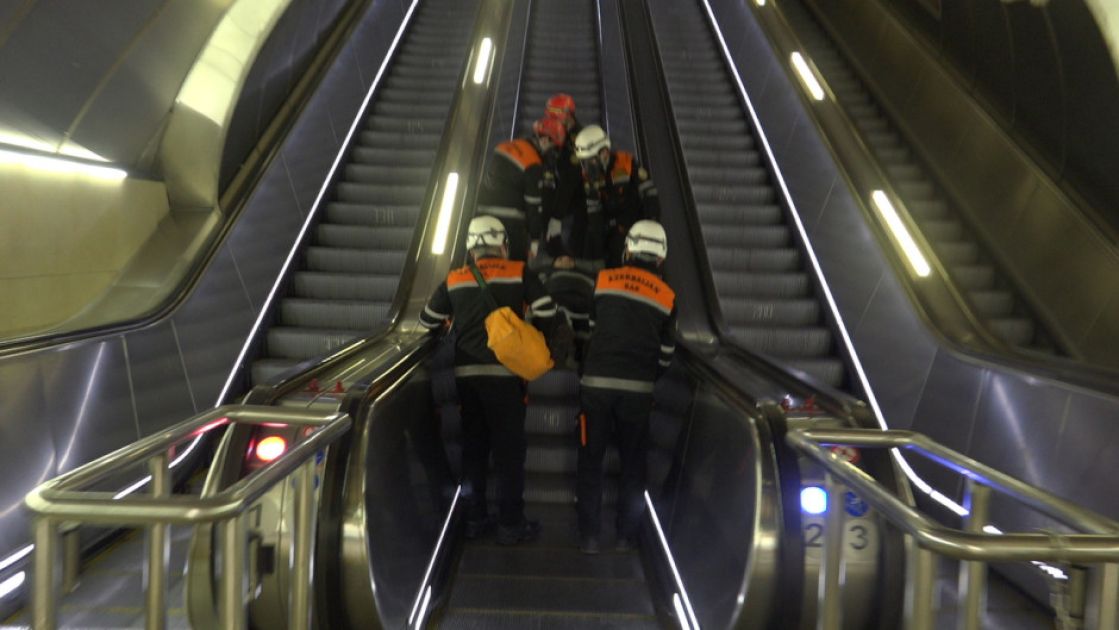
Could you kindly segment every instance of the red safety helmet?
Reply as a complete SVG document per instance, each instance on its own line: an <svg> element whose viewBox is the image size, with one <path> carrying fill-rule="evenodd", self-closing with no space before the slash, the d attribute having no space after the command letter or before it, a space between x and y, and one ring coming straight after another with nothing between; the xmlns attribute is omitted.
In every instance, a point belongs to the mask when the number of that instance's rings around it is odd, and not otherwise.
<svg viewBox="0 0 1119 630"><path fill-rule="evenodd" d="M533 125L533 131L536 136L548 138L556 148L564 146L566 140L567 134L566 128L559 119L549 117L545 117L536 121Z"/></svg>
<svg viewBox="0 0 1119 630"><path fill-rule="evenodd" d="M546 103L545 112L545 116L558 119L566 124L570 120L574 118L575 114L575 102L572 96L566 93L557 93L550 97Z"/></svg>

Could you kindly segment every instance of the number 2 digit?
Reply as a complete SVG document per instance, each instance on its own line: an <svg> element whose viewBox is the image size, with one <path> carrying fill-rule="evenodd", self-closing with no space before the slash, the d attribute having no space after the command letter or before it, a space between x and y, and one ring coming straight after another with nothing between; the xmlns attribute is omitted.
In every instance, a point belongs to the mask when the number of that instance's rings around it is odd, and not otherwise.
<svg viewBox="0 0 1119 630"><path fill-rule="evenodd" d="M820 542L823 532L823 525L815 523L811 523L805 526L806 536L805 545L808 547L822 547L822 543Z"/></svg>

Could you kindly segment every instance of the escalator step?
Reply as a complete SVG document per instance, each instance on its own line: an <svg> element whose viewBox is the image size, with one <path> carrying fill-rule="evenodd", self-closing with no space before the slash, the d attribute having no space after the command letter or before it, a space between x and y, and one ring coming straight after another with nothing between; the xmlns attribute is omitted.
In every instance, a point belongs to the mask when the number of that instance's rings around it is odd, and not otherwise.
<svg viewBox="0 0 1119 630"><path fill-rule="evenodd" d="M540 398L567 399L577 395L579 391L579 376L574 371L554 369L528 384L528 394L530 401Z"/></svg>
<svg viewBox="0 0 1119 630"><path fill-rule="evenodd" d="M817 301L810 299L774 301L770 300L762 300L723 298L722 303L722 312L727 323L733 326L759 326L763 325L783 327L798 326L811 326L817 323L820 317L820 308Z"/></svg>
<svg viewBox="0 0 1119 630"><path fill-rule="evenodd" d="M784 365L804 372L833 387L839 387L843 385L846 369L841 361L837 359L817 359L789 358L781 361Z"/></svg>
<svg viewBox="0 0 1119 630"><path fill-rule="evenodd" d="M648 587L643 579L554 579L525 576L493 576L459 575L448 604L450 614L458 608L469 610L501 610L522 611L529 614L552 613L604 614L618 620L630 618L641 620L656 614L649 599Z"/></svg>
<svg viewBox="0 0 1119 630"><path fill-rule="evenodd" d="M573 441L577 427L577 418L580 408L577 396L573 394L569 399L559 402L550 402L546 405L535 401L529 405L526 411L525 431L527 435L540 435L563 436Z"/></svg>
<svg viewBox="0 0 1119 630"><path fill-rule="evenodd" d="M741 168L724 166L712 168L704 168L695 172L692 176L693 185L733 185L762 186L768 183L768 172L761 168Z"/></svg>
<svg viewBox="0 0 1119 630"><path fill-rule="evenodd" d="M976 263L979 259L979 248L977 244L971 241L956 241L954 242L943 242L937 243L935 247L937 255L945 264L952 265L963 265Z"/></svg>
<svg viewBox="0 0 1119 630"><path fill-rule="evenodd" d="M580 579L644 579L641 563L635 554L606 553L592 558L580 553L574 545L564 548L549 547L545 548L529 546L522 549L511 549L498 546L479 546L469 545L464 550L459 563L459 575L547 576L559 578Z"/></svg>
<svg viewBox="0 0 1119 630"><path fill-rule="evenodd" d="M375 117L383 116L400 117L415 117L430 118L436 116L446 117L448 108L441 103L431 104L423 101L409 102L397 102L379 101L373 108ZM401 133L364 131L359 138L360 142L366 146L399 146L406 147L410 144L400 140ZM436 147L439 141L432 138L431 134L415 134L422 137L416 139L416 143L421 143L425 147ZM390 135L396 137L395 141L386 140ZM371 135L376 133L382 135Z"/></svg>
<svg viewBox="0 0 1119 630"><path fill-rule="evenodd" d="M732 202L755 205L775 203L776 193L772 187L765 185L750 186L746 185L712 185L700 183L693 183L692 189L697 201Z"/></svg>
<svg viewBox="0 0 1119 630"><path fill-rule="evenodd" d="M1035 334L1035 327L1032 321L1024 318L1001 318L989 320L988 324L993 332L1009 344L1022 347L1029 346L1033 341Z"/></svg>
<svg viewBox="0 0 1119 630"><path fill-rule="evenodd" d="M744 119L740 118L736 120L717 121L709 120L685 120L679 121L677 126L681 133L714 135L729 134L743 135L747 133L749 129ZM729 93L728 98L736 98L735 94ZM733 105L736 103L728 103Z"/></svg>
<svg viewBox="0 0 1119 630"><path fill-rule="evenodd" d="M915 200L906 202L906 207L913 218L919 222L942 220L948 216L949 210L947 204L942 200Z"/></svg>
<svg viewBox="0 0 1119 630"><path fill-rule="evenodd" d="M565 435L532 435L527 437L527 448L525 464L525 470L527 474L545 473L568 474L575 472L577 467L578 447L575 434L572 430ZM618 473L620 460L615 449L608 449L604 462L604 470L608 475Z"/></svg>
<svg viewBox="0 0 1119 630"><path fill-rule="evenodd" d="M437 146L441 137L441 132L429 132L375 131L365 130L360 133L360 143L369 146L421 146L428 147ZM409 103L404 106L412 112L411 117L418 114L414 111L417 106L413 103Z"/></svg>
<svg viewBox="0 0 1119 630"><path fill-rule="evenodd" d="M673 104L673 110L678 119L713 119L730 120L739 119L743 116L739 105L712 105L703 102L694 104L682 103L678 105ZM687 145L687 151L704 149L703 145ZM731 150L748 150L749 147L730 147Z"/></svg>
<svg viewBox="0 0 1119 630"><path fill-rule="evenodd" d="M964 230L963 226L958 220L950 219L923 221L919 227L927 240L934 243L944 241L961 241L964 237Z"/></svg>
<svg viewBox="0 0 1119 630"><path fill-rule="evenodd" d="M785 298L783 299L802 298L810 296L810 284L807 276L804 272L782 273L748 273L737 271L733 273L715 273L715 285L721 297Z"/></svg>
<svg viewBox="0 0 1119 630"><path fill-rule="evenodd" d="M435 163L436 149L400 148L370 147L357 146L354 150L351 157L354 163L365 164L371 164L411 166L425 166L429 168Z"/></svg>
<svg viewBox="0 0 1119 630"><path fill-rule="evenodd" d="M355 249L368 248L390 248L404 251L410 245L413 234L413 228L409 227L386 226L380 227L350 226L330 224L320 224L316 229L317 245Z"/></svg>
<svg viewBox="0 0 1119 630"><path fill-rule="evenodd" d="M528 611L512 611L465 609L457 609L448 612L438 623L439 630L522 630L526 628L534 628L542 630L636 630L647 629L654 630L663 628L654 615L596 614L563 614Z"/></svg>
<svg viewBox="0 0 1119 630"><path fill-rule="evenodd" d="M368 329L356 330L331 330L296 328L284 326L272 326L267 333L267 344L269 355L273 357L301 359L307 359L325 355L350 341L371 331L374 323L370 322Z"/></svg>
<svg viewBox="0 0 1119 630"><path fill-rule="evenodd" d="M1013 311L1014 303L1013 297L1009 292L993 290L995 291L972 291L968 293L968 297L977 310L983 315L989 318L993 318L1004 317Z"/></svg>
<svg viewBox="0 0 1119 630"><path fill-rule="evenodd" d="M995 285L995 272L993 268L985 265L958 265L950 267L951 276L958 286L967 291L982 290L991 290Z"/></svg>
<svg viewBox="0 0 1119 630"><path fill-rule="evenodd" d="M734 225L748 224L753 225L771 225L781 223L784 218L781 208L775 204L746 205L742 204L703 203L697 202L696 209L700 219L704 224L719 225L719 224Z"/></svg>
<svg viewBox="0 0 1119 630"><path fill-rule="evenodd" d="M697 147L693 147L684 153L685 160L689 168L725 167L730 168L745 168L759 166L761 162L760 154L755 151L735 152L730 152L714 150L708 150Z"/></svg>
<svg viewBox="0 0 1119 630"><path fill-rule="evenodd" d="M373 204L379 203L383 204L420 205L426 192L426 181L422 184L366 184L352 183L342 181L336 188L338 201L354 203Z"/></svg>
<svg viewBox="0 0 1119 630"><path fill-rule="evenodd" d="M306 265L308 270L339 273L349 273L382 274L398 272L403 266L406 254L401 248L391 252L372 249L359 249L329 248L313 246L307 249Z"/></svg>
<svg viewBox="0 0 1119 630"><path fill-rule="evenodd" d="M388 294L384 300L373 302L344 302L336 300L323 300L287 298L282 302L280 313L280 321L283 325L313 328L356 330L371 328L375 324L388 319L393 292Z"/></svg>
<svg viewBox="0 0 1119 630"><path fill-rule="evenodd" d="M801 260L799 252L794 249L761 249L713 247L708 250L708 259L713 270L719 271L727 270L763 272L790 272L799 270L801 266Z"/></svg>
<svg viewBox="0 0 1119 630"><path fill-rule="evenodd" d="M895 183L895 189L904 201L933 199L936 195L936 189L933 183L927 180L919 181L900 181Z"/></svg>
<svg viewBox="0 0 1119 630"><path fill-rule="evenodd" d="M803 327L794 329L743 327L732 327L732 333L750 348L774 356L784 358L808 358L826 354L832 349L832 333L825 328L813 328Z"/></svg>
<svg viewBox="0 0 1119 630"><path fill-rule="evenodd" d="M398 185L406 182L412 184L426 185L427 180L430 175L430 168L426 166L417 166L413 167L348 164L344 170L345 181L357 184Z"/></svg>
<svg viewBox="0 0 1119 630"><path fill-rule="evenodd" d="M328 300L362 300L373 301L387 299L391 300L395 293L399 280L398 274L365 275L353 274L306 272L299 272L294 275L292 295L304 298Z"/></svg>
<svg viewBox="0 0 1119 630"><path fill-rule="evenodd" d="M573 478L566 474L534 473L526 483L524 498L526 502L561 505L566 506L574 506L575 499ZM613 505L616 501L617 495L615 486L607 477L608 483L604 484L603 505Z"/></svg>
<svg viewBox="0 0 1119 630"><path fill-rule="evenodd" d="M419 214L419 206L403 205L369 204L358 204L338 202L330 202L325 209L325 221L331 223L340 224L374 226L403 226L410 227L416 224Z"/></svg>

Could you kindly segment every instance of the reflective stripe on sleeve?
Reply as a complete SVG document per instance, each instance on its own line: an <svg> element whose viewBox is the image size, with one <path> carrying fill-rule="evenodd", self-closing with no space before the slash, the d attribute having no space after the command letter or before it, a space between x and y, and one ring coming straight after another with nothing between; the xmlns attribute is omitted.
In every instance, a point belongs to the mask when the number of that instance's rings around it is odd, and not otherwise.
<svg viewBox="0 0 1119 630"><path fill-rule="evenodd" d="M617 390L638 393L652 393L654 390L654 383L652 382L601 376L592 376L588 375L581 378L580 382L582 386L596 388Z"/></svg>
<svg viewBox="0 0 1119 630"><path fill-rule="evenodd" d="M509 377L517 376L503 366L498 364L475 364L475 365L454 366L453 372L456 377L490 376Z"/></svg>

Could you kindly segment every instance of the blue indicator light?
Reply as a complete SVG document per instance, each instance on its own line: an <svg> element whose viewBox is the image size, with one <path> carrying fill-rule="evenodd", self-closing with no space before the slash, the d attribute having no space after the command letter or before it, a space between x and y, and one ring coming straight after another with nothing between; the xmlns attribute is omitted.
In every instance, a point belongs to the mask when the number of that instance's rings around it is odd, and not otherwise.
<svg viewBox="0 0 1119 630"><path fill-rule="evenodd" d="M816 515L823 514L827 509L827 493L823 488L816 486L809 486L802 489L800 498L802 510L806 513Z"/></svg>

